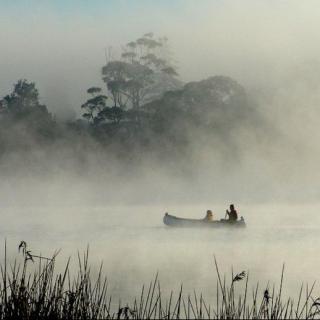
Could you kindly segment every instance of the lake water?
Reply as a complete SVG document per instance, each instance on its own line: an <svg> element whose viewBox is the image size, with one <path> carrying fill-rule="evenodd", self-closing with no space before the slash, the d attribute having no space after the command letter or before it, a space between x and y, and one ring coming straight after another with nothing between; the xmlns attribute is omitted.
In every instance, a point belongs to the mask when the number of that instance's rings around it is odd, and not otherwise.
<svg viewBox="0 0 320 320"><path fill-rule="evenodd" d="M162 220L165 211L179 216L199 218L204 216L207 209L212 209L216 218L223 218L226 207L219 205L205 205L194 206L171 206L167 208L148 206L104 207L15 207L1 208L2 223L0 229L2 239L7 239L10 260L18 255L17 247L21 240L25 240L33 253L49 256L57 249L62 249L57 262L57 267L62 268L68 256L72 256L73 268L77 263L77 251L83 252L90 245L90 260L94 273L98 270L100 262L104 262L104 272L109 280L110 288L115 297L120 297L125 300L139 294L142 284L148 284L158 271L164 293L172 289L178 292L181 282L186 292L203 292L205 296L212 296L215 292L217 278L215 273L213 255L217 258L221 273L230 276L232 267L235 273L249 269L252 287L258 280L263 287L269 283L279 283L283 263L285 263L285 284L286 292L295 297L302 282L311 284L315 280L319 280L318 270L320 259L319 251L320 225L319 207L315 205L261 205L251 206L238 204L238 213L244 216L248 227L240 230L218 229L173 229L163 225Z"/></svg>

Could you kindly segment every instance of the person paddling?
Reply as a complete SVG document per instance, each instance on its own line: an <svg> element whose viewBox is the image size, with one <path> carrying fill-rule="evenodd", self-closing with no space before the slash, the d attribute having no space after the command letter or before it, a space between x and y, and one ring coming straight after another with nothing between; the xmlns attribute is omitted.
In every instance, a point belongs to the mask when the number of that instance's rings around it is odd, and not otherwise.
<svg viewBox="0 0 320 320"><path fill-rule="evenodd" d="M229 216L229 221L237 221L238 217L237 211L235 209L233 204L231 204L230 207L230 211L228 210L226 210L226 214Z"/></svg>

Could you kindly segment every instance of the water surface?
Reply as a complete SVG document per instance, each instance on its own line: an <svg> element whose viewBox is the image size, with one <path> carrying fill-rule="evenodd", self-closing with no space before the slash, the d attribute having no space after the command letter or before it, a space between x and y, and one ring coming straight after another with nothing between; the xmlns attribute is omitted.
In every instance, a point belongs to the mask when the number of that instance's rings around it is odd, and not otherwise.
<svg viewBox="0 0 320 320"><path fill-rule="evenodd" d="M77 261L77 251L83 252L90 245L90 256L93 272L97 271L101 260L104 264L104 272L108 277L111 289L116 297L130 298L139 293L142 285L150 282L158 271L164 293L172 289L177 290L182 282L186 291L198 290L209 296L214 295L217 277L214 269L213 256L217 258L221 272L230 275L232 268L234 273L249 269L252 286L258 280L262 286L268 283L278 283L281 275L282 264L285 263L285 284L287 293L296 296L301 283L319 280L318 268L320 260L318 249L320 230L320 219L317 205L303 205L299 206L277 205L238 206L238 212L246 218L247 228L238 230L222 229L174 229L163 225L162 220L165 210L178 216L199 218L205 215L205 211L209 208L213 210L216 218L223 218L226 207L219 205L207 205L193 206L172 206L165 208L157 206L95 207L16 207L1 208L2 223L0 227L2 239L7 238L10 259L17 255L17 246L21 240L25 240L34 254L40 253L49 256L57 249L62 249L58 261L58 268L62 268L68 256L72 257L74 268Z"/></svg>

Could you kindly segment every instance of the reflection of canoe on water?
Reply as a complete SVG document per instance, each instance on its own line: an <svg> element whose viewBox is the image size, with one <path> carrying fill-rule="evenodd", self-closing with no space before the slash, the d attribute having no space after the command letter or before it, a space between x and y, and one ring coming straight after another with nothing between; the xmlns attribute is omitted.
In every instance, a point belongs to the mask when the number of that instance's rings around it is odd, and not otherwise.
<svg viewBox="0 0 320 320"><path fill-rule="evenodd" d="M207 227L211 228L230 227L232 228L245 227L246 225L244 220L242 216L241 219L236 221L232 221L223 219L214 221L209 221L205 219L189 219L176 217L167 213L166 213L163 219L164 224L175 227Z"/></svg>

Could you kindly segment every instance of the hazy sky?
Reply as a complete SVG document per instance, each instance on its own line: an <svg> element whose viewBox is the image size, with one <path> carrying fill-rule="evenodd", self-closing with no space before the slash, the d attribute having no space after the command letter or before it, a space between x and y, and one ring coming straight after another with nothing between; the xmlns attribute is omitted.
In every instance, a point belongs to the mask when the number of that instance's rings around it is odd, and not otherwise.
<svg viewBox="0 0 320 320"><path fill-rule="evenodd" d="M92 85L102 85L100 71L105 59L105 48L111 46L117 50L122 44L134 39L149 31L168 36L176 59L181 78L186 81L195 80L218 74L230 75L248 87L277 87L279 83L300 75L307 69L309 75L318 75L320 51L318 32L320 25L320 17L319 2L315 0L301 1L245 0L241 1L213 0L167 0L163 1L95 0L90 1L80 0L0 0L0 96L6 94L18 78L25 78L35 81L39 87L42 100L48 104L49 109L58 112L66 108L78 109L86 97L85 90Z"/></svg>

